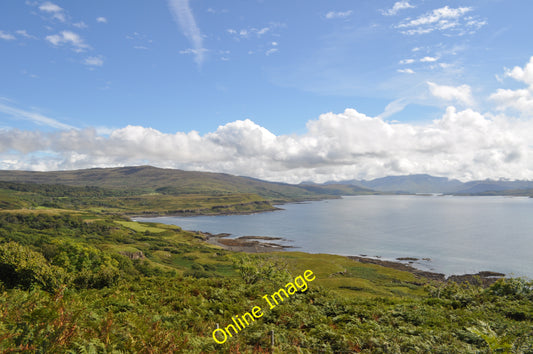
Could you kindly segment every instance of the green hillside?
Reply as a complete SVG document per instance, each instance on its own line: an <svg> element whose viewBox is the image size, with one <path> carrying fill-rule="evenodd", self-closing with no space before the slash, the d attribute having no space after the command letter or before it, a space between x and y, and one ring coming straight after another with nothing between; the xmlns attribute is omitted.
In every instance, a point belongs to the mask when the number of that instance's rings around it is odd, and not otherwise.
<svg viewBox="0 0 533 354"><path fill-rule="evenodd" d="M70 171L37 172L29 171L0 171L0 181L46 184L58 184L72 186L95 186L102 188L121 190L126 189L146 193L153 192L172 195L193 194L213 195L228 194L255 194L270 201L282 202L324 198L327 193L317 193L298 186L279 183L267 182L251 178L234 176L226 174L203 172L195 172L172 169L164 169L148 166L140 166L138 167L98 168Z"/></svg>
<svg viewBox="0 0 533 354"><path fill-rule="evenodd" d="M268 182L250 178L217 173L196 172L142 166L138 167L104 168L70 171L39 172L25 171L0 171L0 209L41 208L71 209L131 215L202 215L247 213L276 210L272 204L308 200L335 198L343 194L355 194L367 191L341 186L342 189L299 186Z"/></svg>

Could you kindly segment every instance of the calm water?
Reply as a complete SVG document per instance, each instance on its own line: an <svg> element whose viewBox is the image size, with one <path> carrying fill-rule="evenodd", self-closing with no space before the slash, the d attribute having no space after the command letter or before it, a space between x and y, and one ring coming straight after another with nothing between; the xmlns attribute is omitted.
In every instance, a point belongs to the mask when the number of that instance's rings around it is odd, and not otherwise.
<svg viewBox="0 0 533 354"><path fill-rule="evenodd" d="M284 244L295 246L296 250L314 253L378 256L384 259L394 259L400 257L431 258L430 262L421 260L414 265L420 268L451 274L471 273L486 270L502 272L509 275L533 277L533 198L420 196L356 196L335 200L283 205L286 210L248 215L143 218L142 220L174 224L188 230L200 230L212 233L231 233L233 237L249 235L282 237L288 240Z"/></svg>

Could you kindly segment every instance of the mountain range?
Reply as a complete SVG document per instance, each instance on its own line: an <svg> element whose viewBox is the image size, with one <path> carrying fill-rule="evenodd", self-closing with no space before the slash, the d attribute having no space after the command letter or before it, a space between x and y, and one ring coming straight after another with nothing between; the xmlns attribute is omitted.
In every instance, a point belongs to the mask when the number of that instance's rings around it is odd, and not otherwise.
<svg viewBox="0 0 533 354"><path fill-rule="evenodd" d="M529 195L533 194L533 181L486 180L476 181L462 182L456 179L449 179L445 177L437 177L425 174L417 174L415 175L391 176L365 181L355 180L339 182L335 182L335 184L345 184L373 190L378 192L391 193L405 193L409 194L420 193L436 193L460 195L505 195L509 194L518 195Z"/></svg>

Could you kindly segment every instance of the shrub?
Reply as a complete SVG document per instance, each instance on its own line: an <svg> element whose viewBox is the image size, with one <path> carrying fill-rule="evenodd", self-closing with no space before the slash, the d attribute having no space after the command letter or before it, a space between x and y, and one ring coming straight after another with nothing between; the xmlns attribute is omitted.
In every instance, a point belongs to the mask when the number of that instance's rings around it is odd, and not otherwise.
<svg viewBox="0 0 533 354"><path fill-rule="evenodd" d="M28 289L33 285L37 285L48 291L55 291L65 282L66 274L64 270L58 267L49 264L43 255L30 249L29 247L21 245L15 242L8 242L10 243L0 244L0 280L4 283L7 288L12 288L19 287L23 289Z"/></svg>

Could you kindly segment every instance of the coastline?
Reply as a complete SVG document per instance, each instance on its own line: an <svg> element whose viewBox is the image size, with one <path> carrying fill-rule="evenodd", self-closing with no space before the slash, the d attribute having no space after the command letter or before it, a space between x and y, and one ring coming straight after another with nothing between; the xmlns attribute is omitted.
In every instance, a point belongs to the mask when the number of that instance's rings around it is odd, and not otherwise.
<svg viewBox="0 0 533 354"><path fill-rule="evenodd" d="M273 206L272 208L268 209L255 210L245 211L233 211L215 212L211 212L196 210L170 211L165 213L159 212L148 212L141 214L123 214L127 217L133 221L137 221L136 219L148 218L167 217L184 217L207 216L219 216L242 215L250 215L260 213L272 212L281 210L285 209ZM144 222L142 220L138 220L141 222Z"/></svg>
<svg viewBox="0 0 533 354"><path fill-rule="evenodd" d="M481 271L475 274L455 274L447 277L442 273L426 271L418 269L409 264L402 263L400 258L396 261L386 260L362 256L343 256L359 263L373 264L402 271L408 272L419 278L445 283L449 282L464 283L486 286L491 285L499 279L504 278L506 274L490 271ZM231 235L226 233L218 234L213 234L206 232L196 231L204 237L205 242L212 244L233 252L256 253L262 253L287 251L295 247L282 245L269 241L284 240L280 237L256 236L243 236L233 239L227 238Z"/></svg>

